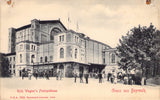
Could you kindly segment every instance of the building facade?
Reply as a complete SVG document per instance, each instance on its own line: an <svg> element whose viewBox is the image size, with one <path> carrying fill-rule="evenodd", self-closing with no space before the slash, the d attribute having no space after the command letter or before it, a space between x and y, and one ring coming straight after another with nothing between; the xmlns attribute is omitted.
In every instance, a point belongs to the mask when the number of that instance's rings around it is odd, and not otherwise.
<svg viewBox="0 0 160 100"><path fill-rule="evenodd" d="M32 21L31 19L31 24L26 25L16 29L17 28L11 28L9 29L9 33L8 56L7 57L12 59L14 58L15 63L13 64L14 66L12 69L15 74L13 75L17 76L21 76L22 70L30 71L34 73L35 72L42 72L49 71L50 75L52 76L56 76L57 72L61 72L63 77L72 77L74 72L80 73L96 73L109 70L105 68L111 68L108 66L117 66L117 62L118 60L116 55L115 54L116 50L112 48L106 44L99 42L95 40L91 39L84 34L82 33L78 33L72 30L67 30L60 20L47 20L43 21L35 19L33 19ZM12 54L12 57L9 54L10 54Z"/></svg>

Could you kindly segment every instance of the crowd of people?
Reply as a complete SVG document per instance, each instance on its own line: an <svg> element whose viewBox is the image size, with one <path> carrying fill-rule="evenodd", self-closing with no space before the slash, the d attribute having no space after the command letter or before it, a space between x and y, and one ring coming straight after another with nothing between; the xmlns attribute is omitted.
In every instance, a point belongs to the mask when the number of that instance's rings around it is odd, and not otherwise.
<svg viewBox="0 0 160 100"><path fill-rule="evenodd" d="M116 84L118 82L120 83L132 85L133 84L140 85L142 84L141 80L143 79L141 78L138 76L138 77L134 74L128 74L121 72L117 72L114 70L111 71L106 74L104 73L106 72L92 73L81 73L83 72L75 73L77 72L73 73L74 79L75 84L77 82L77 78L79 78L80 82L80 83L84 83L88 84L89 82L89 78L98 78L99 81L97 82L102 83L106 81L113 83L111 84ZM47 78L45 79L49 80L49 77L52 76L50 72L49 71L45 71L41 72L36 71L33 73L30 72L32 71L23 71L22 74L22 79L24 79L24 77L28 77L29 80L31 80L32 76L36 78L37 80L39 76L41 78ZM63 72L62 71L58 71L56 74L56 79L58 80L62 80L63 76ZM144 85L146 84L144 79ZM84 78L85 80L85 81L83 80Z"/></svg>
<svg viewBox="0 0 160 100"><path fill-rule="evenodd" d="M88 84L89 83L89 79L88 81L89 77L92 78L98 78L99 79L99 83L105 82L102 80L105 78L105 74L101 72L92 74L93 73L84 73L80 72L79 75L76 73L74 73L74 80L75 84L77 81L76 81L79 76L80 82L80 83L84 83ZM85 80L86 81L83 81L83 77Z"/></svg>
<svg viewBox="0 0 160 100"><path fill-rule="evenodd" d="M40 72L36 71L33 73L30 71L22 71L22 75L21 73L22 79L24 79L24 77L28 77L28 78L30 81L32 77L35 77L37 81L38 78L46 78L47 80L51 79L48 77L52 76L52 73L49 71L42 71ZM63 75L62 71L58 71L56 75L56 79L59 80L61 80Z"/></svg>
<svg viewBox="0 0 160 100"><path fill-rule="evenodd" d="M134 74L136 73L127 72L129 73L121 72L116 72L114 69L113 71L108 73L107 80L111 82L111 83L115 83L116 85L117 82L130 85L136 84L134 85L146 85L146 79L143 80L142 76L140 75Z"/></svg>

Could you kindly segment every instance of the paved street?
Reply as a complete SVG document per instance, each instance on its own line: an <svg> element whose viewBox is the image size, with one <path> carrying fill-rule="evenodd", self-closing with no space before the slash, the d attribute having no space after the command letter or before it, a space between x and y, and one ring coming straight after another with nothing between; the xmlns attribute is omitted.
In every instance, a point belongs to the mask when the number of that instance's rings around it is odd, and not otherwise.
<svg viewBox="0 0 160 100"><path fill-rule="evenodd" d="M118 99L123 100L127 99L127 100L131 99L132 100L141 100L142 98L146 100L150 100L154 98L154 100L158 100L160 97L160 87L158 86L142 86L130 85L116 84L112 84L106 81L102 83L98 83L98 79L90 79L89 77L89 84L81 83L78 77L77 82L78 83L74 83L74 78L66 78L57 81L55 77L54 78L50 78L50 80L48 80L41 78L42 79L38 78L39 79L32 78L32 80L28 80L28 77L23 80L20 78L1 78L1 96L2 100L55 100L83 100L113 100Z"/></svg>

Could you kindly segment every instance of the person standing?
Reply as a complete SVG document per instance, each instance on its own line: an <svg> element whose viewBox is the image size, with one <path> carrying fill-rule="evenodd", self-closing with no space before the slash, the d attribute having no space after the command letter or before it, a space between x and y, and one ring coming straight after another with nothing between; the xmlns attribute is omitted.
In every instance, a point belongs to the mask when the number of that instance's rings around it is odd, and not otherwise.
<svg viewBox="0 0 160 100"><path fill-rule="evenodd" d="M88 80L89 74L87 73L85 74L86 84L88 84Z"/></svg>
<svg viewBox="0 0 160 100"><path fill-rule="evenodd" d="M61 70L60 74L59 78L60 76L60 80L61 80L63 76L63 72Z"/></svg>
<svg viewBox="0 0 160 100"><path fill-rule="evenodd" d="M109 72L107 77L107 81L110 81L111 73Z"/></svg>
<svg viewBox="0 0 160 100"><path fill-rule="evenodd" d="M76 84L77 75L76 71L74 74L74 81Z"/></svg>
<svg viewBox="0 0 160 100"><path fill-rule="evenodd" d="M105 76L105 72L103 72L102 77L102 82L104 82Z"/></svg>
<svg viewBox="0 0 160 100"><path fill-rule="evenodd" d="M35 73L35 77L37 81L38 74L37 70Z"/></svg>
<svg viewBox="0 0 160 100"><path fill-rule="evenodd" d="M124 84L128 84L128 78L126 74L124 77Z"/></svg>
<svg viewBox="0 0 160 100"><path fill-rule="evenodd" d="M47 70L45 74L47 75L45 75L47 80L49 80L49 74Z"/></svg>
<svg viewBox="0 0 160 100"><path fill-rule="evenodd" d="M29 80L31 80L31 76L32 76L31 72L29 70L28 77L29 75Z"/></svg>
<svg viewBox="0 0 160 100"><path fill-rule="evenodd" d="M83 83L83 73L81 71L79 77L80 75L80 83Z"/></svg>
<svg viewBox="0 0 160 100"><path fill-rule="evenodd" d="M116 74L114 69L113 71L112 69L111 79L111 83L114 83L115 81Z"/></svg>
<svg viewBox="0 0 160 100"><path fill-rule="evenodd" d="M118 83L117 82L117 73L115 72L113 73L114 77L114 84Z"/></svg>
<svg viewBox="0 0 160 100"><path fill-rule="evenodd" d="M24 78L24 74L26 73L22 72L22 81Z"/></svg>
<svg viewBox="0 0 160 100"><path fill-rule="evenodd" d="M60 75L60 71L58 71L57 76L57 80L58 80Z"/></svg>
<svg viewBox="0 0 160 100"><path fill-rule="evenodd" d="M102 73L100 71L98 75L99 81L99 83L102 83Z"/></svg>

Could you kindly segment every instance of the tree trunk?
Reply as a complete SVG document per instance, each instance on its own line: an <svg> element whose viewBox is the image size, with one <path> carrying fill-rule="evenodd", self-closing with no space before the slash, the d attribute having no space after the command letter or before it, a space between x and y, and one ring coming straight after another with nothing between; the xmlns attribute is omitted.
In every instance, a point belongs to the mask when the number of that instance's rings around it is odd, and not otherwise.
<svg viewBox="0 0 160 100"><path fill-rule="evenodd" d="M157 76L156 75L156 63L155 65L156 62L154 60L154 66L153 73L153 77Z"/></svg>

